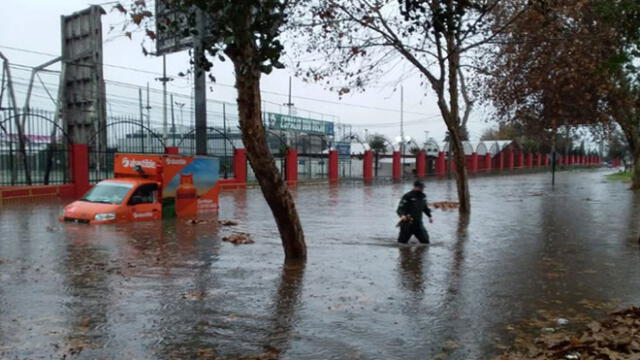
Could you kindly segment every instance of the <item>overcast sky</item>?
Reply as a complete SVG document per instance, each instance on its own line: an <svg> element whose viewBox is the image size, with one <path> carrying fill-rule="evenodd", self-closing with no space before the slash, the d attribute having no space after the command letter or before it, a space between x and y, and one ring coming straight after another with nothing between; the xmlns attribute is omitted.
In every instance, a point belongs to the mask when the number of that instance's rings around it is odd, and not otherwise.
<svg viewBox="0 0 640 360"><path fill-rule="evenodd" d="M34 66L49 60L51 56L16 50L23 49L56 55L60 55L60 15L70 14L97 2L84 0L0 0L0 50L15 64ZM380 132L392 138L399 135L400 111L400 92L396 85L398 73L409 71L409 67L399 70L363 93L348 94L341 99L334 93L318 85L304 83L299 79L293 78L293 100L299 115L304 116L306 110L335 116L340 122L353 124L359 131ZM111 11L112 6L107 3L103 5L108 14L103 17L104 62L108 65L104 69L106 79L145 86L149 82L152 88L161 88L160 84L154 79L158 76L147 72L162 72L162 58L142 55L139 39L130 40L121 34L120 27L124 18L116 11ZM405 133L421 142L425 137L425 130L440 142L444 136L445 128L434 101L435 95L420 87L417 75L404 80ZM288 79L294 70L283 69L262 78L263 99L269 102L270 110L276 110L276 104L287 103ZM232 67L228 63L216 63L213 72L218 82L210 84L208 99L235 102L236 93L232 86L234 79ZM176 78L178 73L188 68L188 54L184 52L167 56L168 75ZM469 128L472 140L477 140L483 129L489 126L485 121L487 115L477 111L472 117ZM169 90L190 95L191 85L188 79L181 78L169 83ZM119 87L108 87L109 96L130 97L134 104L137 100L135 93ZM111 104L109 110L115 112L120 104ZM144 72L121 69L115 66L144 70ZM116 30L109 33L109 28L116 24Z"/></svg>

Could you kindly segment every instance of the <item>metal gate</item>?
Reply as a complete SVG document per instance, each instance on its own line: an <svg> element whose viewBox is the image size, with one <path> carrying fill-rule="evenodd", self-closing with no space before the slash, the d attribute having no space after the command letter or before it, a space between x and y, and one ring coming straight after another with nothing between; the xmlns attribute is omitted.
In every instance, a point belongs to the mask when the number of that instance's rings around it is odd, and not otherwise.
<svg viewBox="0 0 640 360"><path fill-rule="evenodd" d="M64 184L70 182L69 167L69 154L71 142L69 136L55 121L55 113L36 109L25 112L7 111L0 113L0 186L35 185Z"/></svg>
<svg viewBox="0 0 640 360"><path fill-rule="evenodd" d="M156 132L142 123L138 119L130 117L112 117L107 120L107 125L97 130L90 139L88 143L89 149L89 182L94 183L107 178L113 177L113 161L115 153L134 153L163 154L165 150L165 143L162 137ZM105 143L97 140L101 137L106 135L106 146L100 145Z"/></svg>

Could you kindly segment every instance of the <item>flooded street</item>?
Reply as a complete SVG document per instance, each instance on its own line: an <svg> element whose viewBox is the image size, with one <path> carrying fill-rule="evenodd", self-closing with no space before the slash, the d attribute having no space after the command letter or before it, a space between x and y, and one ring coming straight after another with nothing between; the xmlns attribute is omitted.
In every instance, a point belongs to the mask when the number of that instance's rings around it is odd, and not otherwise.
<svg viewBox="0 0 640 360"><path fill-rule="evenodd" d="M456 211L434 210L434 224L426 224L433 243L429 246L398 246L395 209L401 195L410 189L410 184L367 186L356 185L298 187L295 195L306 234L309 258L306 265L283 265L283 252L273 219L258 189L222 194L219 218L236 220L241 224L234 228L208 224L191 225L176 221L99 226L57 223L63 203L57 200L4 203L0 209L0 359L222 359L252 355L279 354L280 359L427 359L431 358L480 359L494 355L516 338L513 329L539 315L573 318L598 316L609 308L637 304L640 297L640 253L637 242L640 213L640 196L627 190L627 184L606 181L607 170L560 172L552 192L549 173L479 178L471 179L472 214L469 220L460 219ZM454 181L427 181L426 191L430 201L456 200ZM256 244L234 245L220 240L234 231L250 232Z"/></svg>

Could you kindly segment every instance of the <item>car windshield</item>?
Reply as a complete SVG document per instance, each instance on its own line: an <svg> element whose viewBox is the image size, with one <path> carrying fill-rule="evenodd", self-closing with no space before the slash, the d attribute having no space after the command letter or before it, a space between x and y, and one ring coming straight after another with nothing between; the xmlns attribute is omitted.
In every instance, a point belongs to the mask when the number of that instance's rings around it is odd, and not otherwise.
<svg viewBox="0 0 640 360"><path fill-rule="evenodd" d="M99 182L80 200L89 202L117 204L121 204L128 193L133 186L133 184L114 182Z"/></svg>

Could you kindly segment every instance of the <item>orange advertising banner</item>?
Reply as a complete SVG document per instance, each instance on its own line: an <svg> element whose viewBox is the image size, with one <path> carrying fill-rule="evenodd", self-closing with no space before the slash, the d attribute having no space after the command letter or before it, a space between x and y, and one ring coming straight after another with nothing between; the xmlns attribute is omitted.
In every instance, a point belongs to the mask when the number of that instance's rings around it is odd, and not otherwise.
<svg viewBox="0 0 640 360"><path fill-rule="evenodd" d="M180 217L195 217L213 212L218 211L220 185L218 184L220 167L218 158L199 156L194 157L177 155L129 154L116 154L114 161L114 172L116 177L137 177L156 178L162 182L162 189L163 207L174 207L176 215Z"/></svg>

